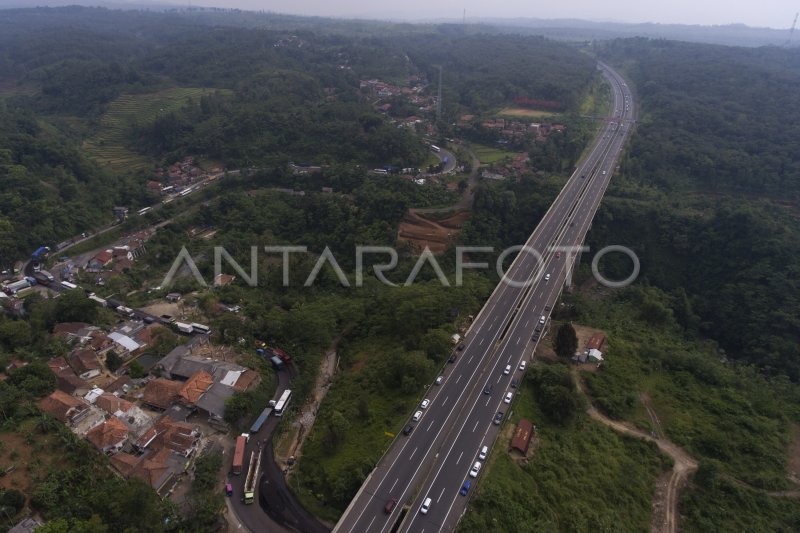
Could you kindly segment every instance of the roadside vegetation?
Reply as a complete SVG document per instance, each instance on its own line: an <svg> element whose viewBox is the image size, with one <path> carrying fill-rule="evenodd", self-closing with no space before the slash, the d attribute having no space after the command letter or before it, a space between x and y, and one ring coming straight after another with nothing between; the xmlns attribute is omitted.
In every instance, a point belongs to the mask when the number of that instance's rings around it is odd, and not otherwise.
<svg viewBox="0 0 800 533"><path fill-rule="evenodd" d="M594 531L611 529L621 531L643 531L649 528L655 479L670 466L670 460L661 454L655 446L634 438L622 436L590 419L583 411L567 366L561 363L538 362L530 367L515 397L512 415L506 422L473 494L467 513L459 524L458 531ZM536 425L528 459L508 450L513 428L519 419L526 419Z"/></svg>

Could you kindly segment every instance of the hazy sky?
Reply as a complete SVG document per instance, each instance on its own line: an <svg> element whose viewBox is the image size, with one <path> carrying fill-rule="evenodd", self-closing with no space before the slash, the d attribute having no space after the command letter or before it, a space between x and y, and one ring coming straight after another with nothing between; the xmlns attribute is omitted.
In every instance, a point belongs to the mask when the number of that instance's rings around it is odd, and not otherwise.
<svg viewBox="0 0 800 533"><path fill-rule="evenodd" d="M194 5L200 5L270 11L308 15L347 17L409 19L434 18L461 18L465 8L467 17L497 17L570 18L601 21L674 23L711 25L736 23L777 28L790 28L796 11L800 11L800 0L738 0L731 2L723 0L510 0L262 0L183 0ZM180 4L182 0L170 0Z"/></svg>

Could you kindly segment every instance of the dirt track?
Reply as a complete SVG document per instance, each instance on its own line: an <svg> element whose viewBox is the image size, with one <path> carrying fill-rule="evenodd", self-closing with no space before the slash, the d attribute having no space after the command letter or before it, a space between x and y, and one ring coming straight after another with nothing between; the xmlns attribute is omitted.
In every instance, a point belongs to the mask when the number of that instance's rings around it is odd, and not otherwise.
<svg viewBox="0 0 800 533"><path fill-rule="evenodd" d="M654 513L651 528L652 533L676 533L679 529L679 517L678 504L679 492L688 479L689 475L698 468L698 463L680 447L662 437L656 438L642 430L634 427L627 423L613 420L602 414L595 407L591 406L586 410L590 417L604 424L621 433L638 437L656 444L662 452L671 457L674 462L673 468L670 474L660 477L658 481L658 487L653 505ZM651 407L648 396L643 395L642 400L656 428L656 436L661 433L660 422ZM581 392L585 393L582 381L576 373L575 378Z"/></svg>
<svg viewBox="0 0 800 533"><path fill-rule="evenodd" d="M471 214L471 209L474 198L474 190L479 181L479 174L480 162L474 154L468 150L472 159L471 164L472 170L468 179L468 184L457 204L442 208L411 208L398 227L397 244L409 243L416 253L421 253L426 246L435 254L443 253L457 235ZM436 220L431 216L437 214L446 213L449 211L453 212L448 217Z"/></svg>

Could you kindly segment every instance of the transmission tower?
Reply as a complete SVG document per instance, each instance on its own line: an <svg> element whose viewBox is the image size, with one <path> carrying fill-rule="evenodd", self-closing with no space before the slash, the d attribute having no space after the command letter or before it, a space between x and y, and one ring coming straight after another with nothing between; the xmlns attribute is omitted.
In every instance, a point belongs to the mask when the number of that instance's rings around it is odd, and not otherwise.
<svg viewBox="0 0 800 533"><path fill-rule="evenodd" d="M440 122L442 118L442 67L438 65L439 73L439 79L437 95L437 104L436 111L437 121Z"/></svg>
<svg viewBox="0 0 800 533"><path fill-rule="evenodd" d="M785 46L790 46L796 26L798 18L798 15L800 15L800 13L796 13L795 17L789 32L789 35L784 45Z"/></svg>

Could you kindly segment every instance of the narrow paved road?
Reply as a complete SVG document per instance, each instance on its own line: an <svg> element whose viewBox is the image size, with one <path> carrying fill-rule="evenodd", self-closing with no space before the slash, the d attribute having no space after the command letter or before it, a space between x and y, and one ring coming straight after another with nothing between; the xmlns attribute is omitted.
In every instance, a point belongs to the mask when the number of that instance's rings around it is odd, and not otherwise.
<svg viewBox="0 0 800 533"><path fill-rule="evenodd" d="M331 530L321 524L302 507L288 488L281 466L275 462L272 445L272 435L281 419L272 415L261 429L259 433L252 435L246 449L245 456L247 463L241 475L232 476L230 480L234 488L234 495L231 499L230 506L239 521L253 533L267 532L272 533L289 533L293 531L304 533L323 533ZM251 452L257 449L259 441L264 443L262 450L262 468L257 493L259 505L247 505L241 499L247 466ZM286 370L277 373L279 381L277 395L287 389L294 374L293 365L287 365Z"/></svg>

